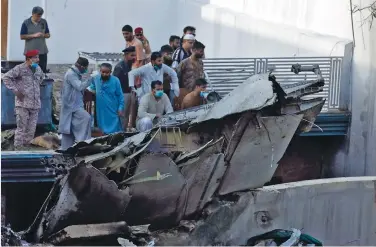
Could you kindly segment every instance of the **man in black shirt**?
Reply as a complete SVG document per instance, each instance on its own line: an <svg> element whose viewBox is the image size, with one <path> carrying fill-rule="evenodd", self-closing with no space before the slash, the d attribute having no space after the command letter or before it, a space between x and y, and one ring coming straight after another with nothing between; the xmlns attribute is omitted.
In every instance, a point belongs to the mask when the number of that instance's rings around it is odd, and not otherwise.
<svg viewBox="0 0 376 247"><path fill-rule="evenodd" d="M131 89L129 86L128 72L132 69L132 64L135 62L136 58L136 53L134 45L129 47L123 50L124 55L124 59L117 64L114 69L113 74L115 76L119 78L121 85L124 97L124 112L123 127L125 130L128 126L130 110L131 93Z"/></svg>

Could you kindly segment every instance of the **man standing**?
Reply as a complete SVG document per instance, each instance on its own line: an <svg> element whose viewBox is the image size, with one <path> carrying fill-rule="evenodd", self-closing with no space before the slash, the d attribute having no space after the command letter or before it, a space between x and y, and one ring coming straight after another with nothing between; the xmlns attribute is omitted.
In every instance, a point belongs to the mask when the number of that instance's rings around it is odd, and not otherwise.
<svg viewBox="0 0 376 247"><path fill-rule="evenodd" d="M169 39L169 45L173 50L174 52L180 45L180 37L175 35L171 35Z"/></svg>
<svg viewBox="0 0 376 247"><path fill-rule="evenodd" d="M196 41L193 46L192 55L188 58L182 61L177 68L177 72L180 84L180 98L175 100L175 106L174 104L175 109L180 109L181 105L180 104L186 95L191 92L195 89L195 83L197 79L205 77L203 66L202 58L204 53L205 46L200 42Z"/></svg>
<svg viewBox="0 0 376 247"><path fill-rule="evenodd" d="M172 68L175 69L176 69L181 61L191 56L191 50L195 42L195 38L194 35L190 34L186 34L185 36L184 34L182 46L176 49L173 54L173 58Z"/></svg>
<svg viewBox="0 0 376 247"><path fill-rule="evenodd" d="M93 79L92 76L89 80L83 81L82 78L83 74L87 73L89 63L86 58L79 57L75 64L65 74L62 88L61 105L59 124L59 131L62 135L62 149L66 150L76 142L83 141L91 138L91 115L84 109L83 94L85 89L92 83Z"/></svg>
<svg viewBox="0 0 376 247"><path fill-rule="evenodd" d="M193 45L192 54L190 57L182 61L179 65L177 69L177 73L182 87L190 92L192 92L195 88L195 83L198 78L203 78L205 77L204 72L202 58L204 54L205 45L200 42L196 41Z"/></svg>
<svg viewBox="0 0 376 247"><path fill-rule="evenodd" d="M98 126L104 134L109 134L117 132L124 130L123 129L120 119L124 114L124 98L120 82L118 78L114 76L111 76L112 68L111 64L107 63L102 63L100 69L100 74L94 77L90 86L88 90L95 94L96 98L96 114L97 122Z"/></svg>
<svg viewBox="0 0 376 247"><path fill-rule="evenodd" d="M136 55L136 60L132 67L133 68L138 68L144 65L145 59L146 57L144 52L144 48L142 42L133 35L133 29L130 25L126 25L122 28L122 32L124 37L126 41L126 47L134 46L135 47Z"/></svg>
<svg viewBox="0 0 376 247"><path fill-rule="evenodd" d="M201 105L206 104L206 99L205 101L204 95L206 91L207 87L207 83L208 84L206 80L202 78L198 78L195 83L195 87L194 91L191 92L185 96L183 100L181 105L181 109L185 109Z"/></svg>
<svg viewBox="0 0 376 247"><path fill-rule="evenodd" d="M163 85L161 81L157 80L151 82L151 92L144 95L141 99L138 111L137 129L142 132L150 129L153 127L153 123L157 122L160 117L164 114L167 114L173 112L173 109L167 95L163 93Z"/></svg>
<svg viewBox="0 0 376 247"><path fill-rule="evenodd" d="M150 92L151 84L152 81L162 81L164 73L166 73L170 76L172 81L171 84L171 89L176 97L180 96L179 95L179 87L177 75L175 71L166 65L162 64L162 56L160 52L153 52L151 56L151 62L137 69L132 70L128 73L129 79L129 83L130 87L134 87L135 83L135 77L140 75L141 79L141 87L137 89L137 95L139 99L146 94Z"/></svg>
<svg viewBox="0 0 376 247"><path fill-rule="evenodd" d="M25 40L25 46L24 53L30 50L39 50L39 65L45 74L47 70L47 57L48 49L46 43L46 39L50 38L50 33L48 25L46 20L40 17L43 15L44 11L41 7L34 7L32 10L32 16L23 22L21 28L20 36L21 40Z"/></svg>
<svg viewBox="0 0 376 247"><path fill-rule="evenodd" d="M30 141L34 138L38 117L38 112L41 107L40 94L40 85L44 79L44 74L38 64L39 61L38 50L31 50L24 53L27 60L23 63L14 67L3 76L3 82L5 86L15 94L15 111L17 128L15 132L15 138L14 142L15 150L20 150L25 146L30 144Z"/></svg>
<svg viewBox="0 0 376 247"><path fill-rule="evenodd" d="M131 71L132 65L135 61L136 59L135 46L131 46L123 50L124 56L124 60L123 60L116 65L113 72L113 75L117 77L120 81L121 86L124 98L124 106L123 123L123 127L124 131L129 125L130 103L131 88L129 86L128 72Z"/></svg>
<svg viewBox="0 0 376 247"><path fill-rule="evenodd" d="M151 51L150 44L148 40L144 35L143 30L141 27L137 27L134 31L136 38L140 40L142 43L145 55L145 64L149 62L150 62Z"/></svg>
<svg viewBox="0 0 376 247"><path fill-rule="evenodd" d="M169 45L165 45L161 47L160 52L162 56L163 64L168 65L166 66L171 67L172 63L172 58L173 48ZM171 92L171 83L172 81L170 76L166 73L164 73L163 78L163 89L166 94L170 97L170 100L172 104L174 95L169 93Z"/></svg>

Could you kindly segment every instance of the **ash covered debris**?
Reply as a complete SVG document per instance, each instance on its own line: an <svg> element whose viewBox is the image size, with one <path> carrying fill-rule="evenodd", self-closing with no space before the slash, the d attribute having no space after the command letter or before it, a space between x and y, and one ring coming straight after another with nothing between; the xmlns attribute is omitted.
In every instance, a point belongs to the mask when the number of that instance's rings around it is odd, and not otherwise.
<svg viewBox="0 0 376 247"><path fill-rule="evenodd" d="M246 243L247 238L237 241L229 237L233 225L252 199L252 194L249 190L261 187L271 179L288 145L296 132L309 131L316 116L320 111L325 101L321 97L303 101L300 96L308 94L303 90L309 88L311 93L322 90L323 83L315 66L311 70L319 75L317 80L297 83L288 86L280 85L271 74L255 74L218 102L165 115L154 129L140 133L117 133L80 142L52 158L44 159L45 166L55 171L56 181L50 193L30 227L21 234L22 238L28 242L62 244L89 243L94 239L102 239L110 237L111 241L119 241L123 244L147 245L151 243L158 245L240 245Z"/></svg>

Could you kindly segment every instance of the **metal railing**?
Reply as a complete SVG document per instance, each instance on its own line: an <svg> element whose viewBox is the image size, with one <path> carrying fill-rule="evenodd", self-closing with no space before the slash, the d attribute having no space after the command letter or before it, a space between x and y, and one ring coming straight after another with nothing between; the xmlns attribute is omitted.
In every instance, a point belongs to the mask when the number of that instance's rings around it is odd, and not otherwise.
<svg viewBox="0 0 376 247"><path fill-rule="evenodd" d="M297 75L290 71L293 64L309 65L318 64L325 80L325 85L322 92L313 95L305 96L308 98L318 97L317 96L326 98L326 102L323 108L322 112L327 112L331 110L338 110L340 107L340 98L342 65L343 57L277 57L275 58L209 58L204 60L204 69L210 79L213 89L222 95L224 95L228 93L240 84L251 75L259 73L264 73L271 70L276 77L278 82L282 84L290 84L305 80L313 80L317 77L314 73L302 72Z"/></svg>

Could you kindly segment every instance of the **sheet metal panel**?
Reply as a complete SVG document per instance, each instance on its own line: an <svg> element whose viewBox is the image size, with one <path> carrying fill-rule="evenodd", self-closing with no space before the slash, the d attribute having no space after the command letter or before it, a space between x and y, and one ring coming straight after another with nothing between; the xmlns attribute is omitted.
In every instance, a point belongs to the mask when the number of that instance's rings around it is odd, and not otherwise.
<svg viewBox="0 0 376 247"><path fill-rule="evenodd" d="M339 108L339 101L340 83L342 63L343 57L283 57L273 58L209 58L204 60L204 68L210 78L212 84L215 91L219 92L223 96L231 91L249 77L256 73L264 73L272 69L277 81L283 85L287 85L305 80L313 80L318 77L311 72L302 72L297 75L291 72L291 65L296 64L306 65L319 64L323 77L325 80L325 85L322 92L305 97L307 98L322 97L326 99L322 112L326 112L331 109L335 109Z"/></svg>

